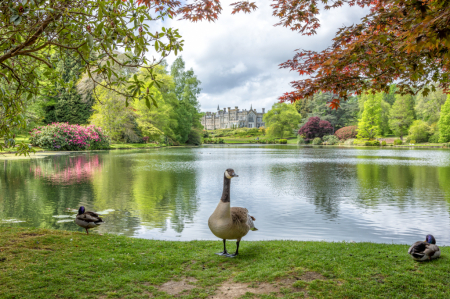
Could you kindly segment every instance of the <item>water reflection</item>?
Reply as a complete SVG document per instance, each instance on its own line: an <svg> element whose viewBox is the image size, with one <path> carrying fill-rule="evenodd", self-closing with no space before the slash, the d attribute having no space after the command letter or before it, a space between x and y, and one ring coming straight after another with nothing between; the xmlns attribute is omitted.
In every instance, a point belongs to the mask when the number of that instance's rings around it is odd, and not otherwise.
<svg viewBox="0 0 450 299"><path fill-rule="evenodd" d="M247 207L256 218L259 230L245 237L250 240L278 239L317 240L348 240L382 242L411 243L432 232L441 244L450 244L450 171L450 152L443 150L422 150L311 148L288 146L237 146L223 145L198 148L177 148L154 150L119 151L70 154L33 160L1 161L0 174L0 226L31 226L83 231L72 222L73 214L66 210L83 204L88 210L103 211L106 223L96 230L100 231L149 238L188 240L195 239L214 239L207 226L207 219L218 203L222 190L223 171L232 166L240 176L232 181L232 205Z"/></svg>

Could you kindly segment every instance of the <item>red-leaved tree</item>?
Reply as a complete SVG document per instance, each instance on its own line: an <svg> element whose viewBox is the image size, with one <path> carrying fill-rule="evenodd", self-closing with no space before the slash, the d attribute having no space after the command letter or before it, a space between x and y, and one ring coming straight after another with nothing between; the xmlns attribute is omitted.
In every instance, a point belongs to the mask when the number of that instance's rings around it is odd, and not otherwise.
<svg viewBox="0 0 450 299"><path fill-rule="evenodd" d="M340 129L335 132L335 136L336 136L341 140L345 140L351 138L356 138L357 132L358 134L357 127L358 126L348 126Z"/></svg>
<svg viewBox="0 0 450 299"><path fill-rule="evenodd" d="M332 134L333 130L333 128L330 122L322 120L321 121L319 117L310 117L306 123L299 129L298 134L298 135L303 136L306 140L310 140L315 138L318 137L322 138L323 136Z"/></svg>

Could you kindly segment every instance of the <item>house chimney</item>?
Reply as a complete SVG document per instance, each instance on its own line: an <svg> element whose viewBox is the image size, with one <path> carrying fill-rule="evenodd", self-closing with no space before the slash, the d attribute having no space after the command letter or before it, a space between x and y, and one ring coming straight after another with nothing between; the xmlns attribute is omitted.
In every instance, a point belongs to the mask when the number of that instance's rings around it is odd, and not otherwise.
<svg viewBox="0 0 450 299"><path fill-rule="evenodd" d="M265 108L262 108L262 112L264 115L265 112Z"/></svg>
<svg viewBox="0 0 450 299"><path fill-rule="evenodd" d="M226 108L224 106L224 113L226 113Z"/></svg>

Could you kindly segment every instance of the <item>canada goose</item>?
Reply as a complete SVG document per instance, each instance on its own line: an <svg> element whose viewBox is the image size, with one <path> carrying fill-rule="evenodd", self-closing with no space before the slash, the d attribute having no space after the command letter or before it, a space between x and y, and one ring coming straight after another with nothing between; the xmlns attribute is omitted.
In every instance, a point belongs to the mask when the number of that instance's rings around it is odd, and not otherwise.
<svg viewBox="0 0 450 299"><path fill-rule="evenodd" d="M431 235L427 235L425 241L418 241L413 244L409 249L408 252L412 257L414 259L420 261L429 260L434 259L440 257L440 250L438 246L436 245L436 241L434 237Z"/></svg>
<svg viewBox="0 0 450 299"><path fill-rule="evenodd" d="M96 227L104 223L103 221L97 213L86 211L85 210L84 206L81 206L78 211L78 213L75 220L75 223L81 227L85 228L87 235L88 233L88 229Z"/></svg>
<svg viewBox="0 0 450 299"><path fill-rule="evenodd" d="M244 237L248 232L250 230L256 231L258 229L254 227L253 221L255 221L254 217L249 215L247 208L235 207L230 208L230 186L231 178L239 176L235 174L234 169L227 169L224 174L223 193L218 205L208 221L208 225L212 233L217 237L223 239L224 251L216 254L230 257L234 257L238 255L239 244L242 237ZM231 240L236 239L237 248L235 254L229 254L226 249L226 242L227 238Z"/></svg>

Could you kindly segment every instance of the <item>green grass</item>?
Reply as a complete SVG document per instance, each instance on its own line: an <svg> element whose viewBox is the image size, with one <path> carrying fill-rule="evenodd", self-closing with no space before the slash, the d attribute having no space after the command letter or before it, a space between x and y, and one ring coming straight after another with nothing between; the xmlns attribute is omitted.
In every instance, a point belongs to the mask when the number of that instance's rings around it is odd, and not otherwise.
<svg viewBox="0 0 450 299"><path fill-rule="evenodd" d="M127 149L144 148L161 147L167 145L162 144L146 143L148 144L142 143L130 143L126 144L111 144L110 147L112 149Z"/></svg>
<svg viewBox="0 0 450 299"><path fill-rule="evenodd" d="M193 288L175 295L182 298L206 298L215 294L220 295L221 286L227 283L232 286L248 286L250 291L269 285L275 288L273 293L254 295L247 293L241 298L300 298L304 297L321 298L448 298L448 287L450 283L450 248L442 247L442 258L433 261L421 263L413 261L407 253L408 246L369 243L274 241L241 242L240 255L233 259L218 256L213 253L222 250L222 241L194 241L186 242L147 240L107 234L102 236L94 233L87 235L83 233L40 229L8 228L3 227L0 231L0 298L174 298L160 288L165 283L190 277ZM228 242L230 252L235 248L233 242Z"/></svg>

